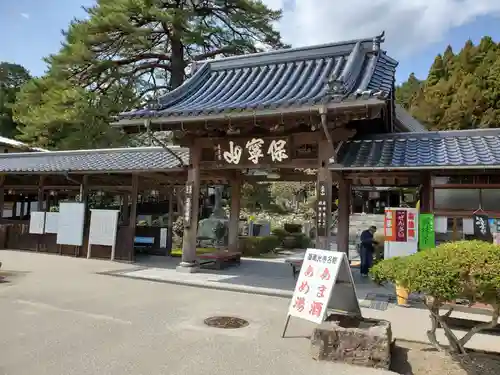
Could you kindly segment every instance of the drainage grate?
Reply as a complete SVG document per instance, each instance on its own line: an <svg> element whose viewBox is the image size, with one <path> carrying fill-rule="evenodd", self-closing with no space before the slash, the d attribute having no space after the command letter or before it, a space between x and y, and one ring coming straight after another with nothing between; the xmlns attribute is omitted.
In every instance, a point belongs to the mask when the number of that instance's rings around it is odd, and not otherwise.
<svg viewBox="0 0 500 375"><path fill-rule="evenodd" d="M362 307L383 311L387 310L390 303L394 303L396 300L394 296L385 294L372 293L368 293L365 298L361 306Z"/></svg>
<svg viewBox="0 0 500 375"><path fill-rule="evenodd" d="M208 326L216 328L231 329L242 328L248 326L249 322L243 319L235 317L221 316L217 316L215 317L210 317L205 319L204 322Z"/></svg>

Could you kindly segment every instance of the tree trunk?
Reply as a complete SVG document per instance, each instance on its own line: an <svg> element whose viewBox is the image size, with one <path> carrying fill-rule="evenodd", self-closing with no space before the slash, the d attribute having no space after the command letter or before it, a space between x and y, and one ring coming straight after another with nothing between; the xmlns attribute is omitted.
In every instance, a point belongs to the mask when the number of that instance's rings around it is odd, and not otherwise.
<svg viewBox="0 0 500 375"><path fill-rule="evenodd" d="M171 42L171 46L172 50L171 55L171 71L170 84L172 90L178 87L183 83L184 79L184 71L185 67L183 46L180 40L172 37Z"/></svg>

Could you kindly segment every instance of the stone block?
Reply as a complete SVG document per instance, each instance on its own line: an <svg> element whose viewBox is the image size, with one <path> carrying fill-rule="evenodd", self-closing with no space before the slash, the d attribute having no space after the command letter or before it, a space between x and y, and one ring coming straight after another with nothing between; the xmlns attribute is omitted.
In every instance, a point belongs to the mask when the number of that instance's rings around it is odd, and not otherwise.
<svg viewBox="0 0 500 375"><path fill-rule="evenodd" d="M392 334L390 322L383 320L367 319L360 317L351 317L334 314L329 316L325 322L315 328L311 340L311 352L313 359L344 363L348 364L381 369L389 369L391 362L391 352Z"/></svg>

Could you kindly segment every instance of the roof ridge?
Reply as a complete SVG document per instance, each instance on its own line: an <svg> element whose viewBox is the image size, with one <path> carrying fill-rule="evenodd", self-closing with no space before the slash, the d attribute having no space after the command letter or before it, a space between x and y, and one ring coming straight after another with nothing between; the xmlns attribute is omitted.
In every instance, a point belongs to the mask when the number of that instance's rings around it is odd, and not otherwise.
<svg viewBox="0 0 500 375"><path fill-rule="evenodd" d="M256 57L268 57L285 54L289 54L312 51L322 49L328 49L334 47L354 45L358 43L380 43L384 42L384 32L371 38L361 38L344 41L333 42L320 44L289 48L275 49L267 51L220 58L218 59L210 59L197 61L195 65L209 63L211 64L215 62L220 63L231 61L243 60Z"/></svg>
<svg viewBox="0 0 500 375"><path fill-rule="evenodd" d="M109 148L91 149L69 150L52 150L41 153L39 152L20 152L0 154L0 158L19 157L29 157L34 156L45 157L57 155L72 155L87 154L91 153L100 154L110 152L135 152L156 151L160 151L165 150L160 146L142 146L138 147L131 147ZM173 145L168 147L174 151L189 151L188 148Z"/></svg>

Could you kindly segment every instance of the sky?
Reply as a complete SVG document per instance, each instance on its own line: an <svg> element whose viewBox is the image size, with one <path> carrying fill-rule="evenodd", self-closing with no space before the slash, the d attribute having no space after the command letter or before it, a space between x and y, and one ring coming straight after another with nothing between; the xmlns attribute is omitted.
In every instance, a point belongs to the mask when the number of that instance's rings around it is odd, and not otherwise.
<svg viewBox="0 0 500 375"><path fill-rule="evenodd" d="M402 1L390 0L262 0L274 9L284 9L284 16L277 26L286 42L295 47L361 38L372 37L385 31L386 35L385 42L382 47L388 54L399 62L397 73L397 82L403 82L412 71L420 78L425 78L434 58L438 53L442 53L449 43L458 51L469 38L476 42L484 35L488 35L500 43L500 0L406 0ZM34 75L39 76L44 73L45 65L42 58L52 53L57 52L63 39L61 33L73 18L81 18L85 16L82 5L88 6L92 4L93 0L0 0L0 33L2 40L0 47L0 61L8 61L23 65Z"/></svg>

